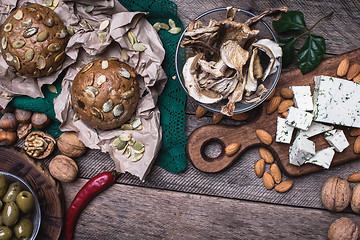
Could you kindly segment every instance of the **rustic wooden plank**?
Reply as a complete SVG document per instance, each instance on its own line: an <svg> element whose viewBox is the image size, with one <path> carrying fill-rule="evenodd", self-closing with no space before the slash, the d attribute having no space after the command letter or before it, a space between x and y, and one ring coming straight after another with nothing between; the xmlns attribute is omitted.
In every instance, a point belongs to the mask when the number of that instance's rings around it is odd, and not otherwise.
<svg viewBox="0 0 360 240"><path fill-rule="evenodd" d="M277 205L229 199L184 193L150 189L116 184L96 197L83 211L76 226L75 239L131 239L262 239L326 239L328 227L336 219L344 216L349 217L360 224L360 215L348 213L331 213L325 210L297 208ZM66 205L68 206L79 189L85 184L87 180L79 179L76 182L62 185L66 194Z"/></svg>
<svg viewBox="0 0 360 240"><path fill-rule="evenodd" d="M357 36L360 31L360 25L355 23L360 23L360 16L358 13L360 10L360 6L357 0L339 1L314 0L304 1L299 0L283 2L279 0L269 1L265 0L253 1L221 0L223 1L209 0L210 1L193 0L189 1L175 0L174 1L178 6L178 14L186 26L194 18L202 13L211 9L222 7L232 6L244 9L252 12L258 14L262 11L270 8L286 6L291 10L301 10L304 14L308 27L310 27L319 19L332 11L336 11L333 16L317 26L311 33L322 36L326 39L327 48L326 52L332 54L340 54L357 48L359 41ZM302 41L297 44L297 49L301 45ZM266 20L270 25L272 21Z"/></svg>

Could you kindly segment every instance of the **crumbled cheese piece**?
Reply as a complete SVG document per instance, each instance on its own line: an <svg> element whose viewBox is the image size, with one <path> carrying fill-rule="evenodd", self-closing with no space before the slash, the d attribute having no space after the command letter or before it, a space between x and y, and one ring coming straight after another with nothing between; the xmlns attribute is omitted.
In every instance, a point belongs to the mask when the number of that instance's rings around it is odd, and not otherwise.
<svg viewBox="0 0 360 240"><path fill-rule="evenodd" d="M290 107L288 113L286 120L286 122L287 124L299 129L304 130L308 130L312 122L313 116L312 114L300 109L294 107Z"/></svg>
<svg viewBox="0 0 360 240"><path fill-rule="evenodd" d="M309 130L305 130L307 131L301 130L299 131L299 135L300 135L304 137L309 138L325 132L332 130L335 127L327 125L321 123L313 122L312 123L308 129Z"/></svg>
<svg viewBox="0 0 360 240"><path fill-rule="evenodd" d="M349 143L343 131L344 130L335 129L324 133L324 134L326 141L333 147L334 147L337 152L342 152L345 148L349 146Z"/></svg>
<svg viewBox="0 0 360 240"><path fill-rule="evenodd" d="M330 166L332 161L335 154L333 147L329 147L321 150L315 153L316 154L304 163L310 163L324 167L325 169L329 169Z"/></svg>
<svg viewBox="0 0 360 240"><path fill-rule="evenodd" d="M291 141L292 136L294 128L295 127L289 126L291 125L286 124L286 119L279 117L277 119L277 125L276 138L276 142L287 143L289 144Z"/></svg>
<svg viewBox="0 0 360 240"><path fill-rule="evenodd" d="M297 137L290 148L289 149L289 159L290 163L297 166L301 166L306 161L315 155L315 143L307 139L308 138Z"/></svg>
<svg viewBox="0 0 360 240"><path fill-rule="evenodd" d="M293 91L294 95L294 106L302 110L307 111L312 111L313 109L313 99L312 99L310 86L292 86L289 88Z"/></svg>

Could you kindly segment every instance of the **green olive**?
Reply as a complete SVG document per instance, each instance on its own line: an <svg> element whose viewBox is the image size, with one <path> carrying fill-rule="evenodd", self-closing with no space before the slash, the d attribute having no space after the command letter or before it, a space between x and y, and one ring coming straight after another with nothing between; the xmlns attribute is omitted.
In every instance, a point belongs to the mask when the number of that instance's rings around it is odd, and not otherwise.
<svg viewBox="0 0 360 240"><path fill-rule="evenodd" d="M2 198L5 194L7 190L7 182L5 176L1 174L0 177L0 198Z"/></svg>
<svg viewBox="0 0 360 240"><path fill-rule="evenodd" d="M5 225L10 227L14 225L18 220L20 215L20 211L18 207L15 202L9 202L11 203L6 203L6 204L2 212L2 216L3 222Z"/></svg>
<svg viewBox="0 0 360 240"><path fill-rule="evenodd" d="M33 230L33 225L32 221L28 218L24 218L24 217L20 219L20 220L13 228L15 236L20 239L27 239L31 237Z"/></svg>
<svg viewBox="0 0 360 240"><path fill-rule="evenodd" d="M30 213L33 208L34 204L34 198L32 194L30 192L26 191L23 191L19 193L16 198L16 203L19 208L22 212L26 214L26 213Z"/></svg>
<svg viewBox="0 0 360 240"><path fill-rule="evenodd" d="M13 235L12 231L9 227L3 226L1 226L0 229L0 240L10 240L12 239L12 235Z"/></svg>
<svg viewBox="0 0 360 240"><path fill-rule="evenodd" d="M15 182L11 184L10 185L6 193L3 198L4 203L15 202L16 198L16 196L20 193L21 189L20 183L19 182Z"/></svg>

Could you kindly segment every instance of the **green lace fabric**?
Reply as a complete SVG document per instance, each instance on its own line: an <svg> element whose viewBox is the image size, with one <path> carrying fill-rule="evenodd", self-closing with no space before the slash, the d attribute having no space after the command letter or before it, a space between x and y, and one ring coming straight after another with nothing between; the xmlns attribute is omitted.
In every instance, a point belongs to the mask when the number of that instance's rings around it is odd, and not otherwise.
<svg viewBox="0 0 360 240"><path fill-rule="evenodd" d="M186 96L178 81L171 77L176 76L174 59L176 47L180 34L174 35L165 30L160 30L159 33L161 39L166 53L162 66L168 78L166 86L158 100L158 106L161 113L161 125L163 133L162 147L156 160L155 164L172 173L178 173L185 170L187 166L185 152L186 139L185 132L185 112ZM55 137L60 136L62 132L59 129L60 122L55 118L55 114L53 106L53 101L61 91L61 82L65 74L65 70L57 79L54 84L58 93L51 92L45 85L42 89L45 98L38 98L34 99L26 96L15 97L10 104L17 108L39 112L44 112L54 121L45 131ZM183 24L177 16L177 8L176 4L169 0L145 1L147 0L119 0L120 3L130 11L136 11L147 12L146 18L152 25L156 22L168 23L169 19L173 19L178 27L183 28Z"/></svg>

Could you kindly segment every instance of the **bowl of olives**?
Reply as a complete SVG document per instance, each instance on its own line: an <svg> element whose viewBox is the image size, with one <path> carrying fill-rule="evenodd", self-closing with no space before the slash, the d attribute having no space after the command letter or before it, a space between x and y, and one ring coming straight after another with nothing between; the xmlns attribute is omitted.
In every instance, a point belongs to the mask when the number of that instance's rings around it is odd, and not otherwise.
<svg viewBox="0 0 360 240"><path fill-rule="evenodd" d="M41 216L40 204L34 192L26 182L17 176L9 173L0 171L0 240L24 239L35 240L40 228Z"/></svg>

